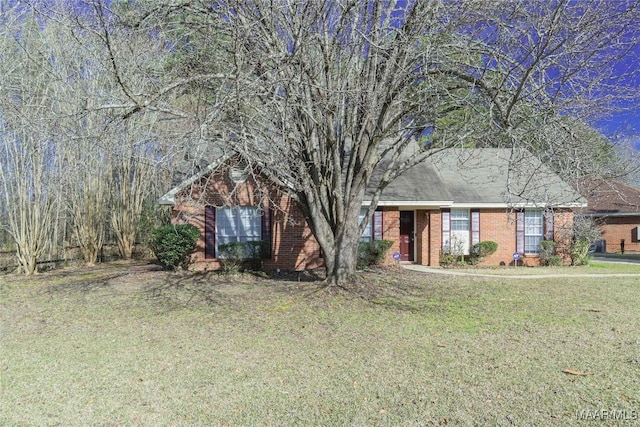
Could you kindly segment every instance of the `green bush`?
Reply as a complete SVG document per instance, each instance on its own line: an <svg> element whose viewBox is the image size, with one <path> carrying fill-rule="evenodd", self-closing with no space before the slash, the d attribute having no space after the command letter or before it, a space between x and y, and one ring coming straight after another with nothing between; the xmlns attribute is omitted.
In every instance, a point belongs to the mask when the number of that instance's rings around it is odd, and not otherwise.
<svg viewBox="0 0 640 427"><path fill-rule="evenodd" d="M545 265L552 267L562 266L563 262L561 257L557 255L553 255L547 260L547 264Z"/></svg>
<svg viewBox="0 0 640 427"><path fill-rule="evenodd" d="M472 264L475 264L482 260L486 257L491 255L496 252L498 247L498 243L491 241L482 241L473 245L470 260Z"/></svg>
<svg viewBox="0 0 640 427"><path fill-rule="evenodd" d="M172 269L180 267L185 268L188 266L190 253L195 249L199 235L199 229L190 224L179 224L177 225L168 225L159 227L153 230L152 234L151 245L152 250L159 261L165 268Z"/></svg>
<svg viewBox="0 0 640 427"><path fill-rule="evenodd" d="M439 264L443 267L449 267L453 265L457 262L458 257L448 252L442 252L440 253Z"/></svg>
<svg viewBox="0 0 640 427"><path fill-rule="evenodd" d="M262 261L269 257L269 244L265 241L250 241L246 242L235 242L220 244L218 248L219 255L218 257L222 265L224 272L231 273L239 272L244 265L248 262L253 270L258 270L262 268Z"/></svg>
<svg viewBox="0 0 640 427"><path fill-rule="evenodd" d="M357 268L361 269L373 265L379 265L384 259L393 242L389 240L374 240L369 242L362 242L358 245L357 260Z"/></svg>
<svg viewBox="0 0 640 427"><path fill-rule="evenodd" d="M571 249L571 255L572 265L577 266L584 265L588 265L590 261L590 256L588 255L590 244L589 240L578 240L573 242Z"/></svg>
<svg viewBox="0 0 640 427"><path fill-rule="evenodd" d="M550 260L556 256L555 251L556 244L554 241L544 240L540 242L540 253L539 251L540 264L543 266L551 266L553 261Z"/></svg>

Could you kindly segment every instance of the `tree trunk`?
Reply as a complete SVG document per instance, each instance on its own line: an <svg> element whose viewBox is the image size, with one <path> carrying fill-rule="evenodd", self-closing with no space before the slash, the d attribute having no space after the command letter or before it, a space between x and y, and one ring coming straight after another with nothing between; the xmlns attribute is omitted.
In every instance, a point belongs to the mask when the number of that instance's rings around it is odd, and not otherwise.
<svg viewBox="0 0 640 427"><path fill-rule="evenodd" d="M120 257L125 260L130 260L132 257L133 247L135 243L135 230L130 229L135 226L132 223L125 227L121 224L119 228L115 227L114 228L118 250Z"/></svg>
<svg viewBox="0 0 640 427"><path fill-rule="evenodd" d="M333 234L330 239L324 238L318 239L323 252L326 268L326 280L330 285L343 287L353 279L356 270L357 260L357 250L360 239L360 225L358 221L360 210L360 203L354 203L345 210L345 215L343 220L339 222L333 230Z"/></svg>
<svg viewBox="0 0 640 427"><path fill-rule="evenodd" d="M33 275L38 273L37 268L37 258L35 255L31 254L28 248L21 248L19 244L18 246L16 255L18 260L18 273L23 273L28 276Z"/></svg>
<svg viewBox="0 0 640 427"><path fill-rule="evenodd" d="M331 260L326 259L327 267L327 281L333 286L343 286L352 281L355 273L357 262L357 248L359 241L359 239L353 242L352 239L342 238L337 244L334 258Z"/></svg>

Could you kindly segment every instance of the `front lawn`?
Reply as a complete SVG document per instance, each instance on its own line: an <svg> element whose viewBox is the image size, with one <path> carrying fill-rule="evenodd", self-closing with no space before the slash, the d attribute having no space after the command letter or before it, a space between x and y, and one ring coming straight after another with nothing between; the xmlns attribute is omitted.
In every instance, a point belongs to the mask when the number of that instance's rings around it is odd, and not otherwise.
<svg viewBox="0 0 640 427"><path fill-rule="evenodd" d="M278 281L249 276L227 277L213 274L167 273L146 265L103 265L91 270L61 270L30 278L0 275L0 392L0 425L128 426L365 425L415 426L430 425L582 425L593 415L618 416L617 425L633 425L640 416L640 278L624 277L518 279L436 275L401 270L363 273L349 292L328 290L300 274Z"/></svg>
<svg viewBox="0 0 640 427"><path fill-rule="evenodd" d="M582 276L587 275L640 274L640 264L636 263L620 262L603 262L595 260L584 266L535 267L523 266L469 266L461 268L452 267L443 269L444 271L449 272L462 273L475 275L524 276Z"/></svg>

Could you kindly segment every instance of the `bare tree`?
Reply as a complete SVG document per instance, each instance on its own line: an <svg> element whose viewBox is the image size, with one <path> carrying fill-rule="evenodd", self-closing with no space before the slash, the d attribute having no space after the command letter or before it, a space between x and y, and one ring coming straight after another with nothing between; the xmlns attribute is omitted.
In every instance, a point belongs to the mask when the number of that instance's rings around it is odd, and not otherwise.
<svg viewBox="0 0 640 427"><path fill-rule="evenodd" d="M155 180L157 176L157 166L160 159L153 140L154 133L151 124L141 128L143 124L132 118L123 129L124 139L114 153L114 163L111 169L113 185L112 190L110 224L115 235L120 256L125 259L131 258L136 241L138 225L142 215L145 202L152 196L157 194L158 189Z"/></svg>
<svg viewBox="0 0 640 427"><path fill-rule="evenodd" d="M76 238L86 265L91 266L96 263L101 250L105 242L105 236L110 209L111 179L108 173L110 165L109 157L101 152L100 148L95 146L93 139L80 137L70 140L74 143L71 148L68 140L65 155L66 174L63 182L66 186L65 199L71 218Z"/></svg>
<svg viewBox="0 0 640 427"><path fill-rule="evenodd" d="M61 247L65 238L53 228L64 221L67 213L86 264L93 265L104 242L107 227L111 226L121 256L130 258L141 216L142 206L168 185L166 174L158 174L158 166L168 162L160 161L164 153L154 128L159 128L158 113L146 109L128 120L122 118L123 112L136 106L134 92L123 90L124 82L116 79L122 75L127 82L141 90L154 85L153 77L161 74L154 48L158 45L148 38L136 38L126 32L104 32L105 18L98 2L75 9L67 2L35 2L27 4L19 3L6 10L0 30L3 36L0 45L2 58L11 58L1 63L0 82L1 91L0 120L2 125L0 171L2 185L3 213L2 224L10 233L17 246L19 262L25 272L32 273L45 248ZM105 40L114 49L105 49ZM115 65L119 74L112 72Z"/></svg>
<svg viewBox="0 0 640 427"><path fill-rule="evenodd" d="M546 2L340 1L217 1L171 2L146 11L131 29L175 41L161 28L182 28L187 36L201 29L201 22L210 22L217 35L215 44L230 56L221 56L224 68L210 61L211 69L193 65L148 91L136 90L125 117L146 109L180 110L181 105L169 99L198 95L207 112L198 130L203 137L218 145L220 139L296 200L322 249L330 282L342 285L354 272L357 243L366 223L357 224L366 189L373 188L369 210L370 217L385 187L403 172L442 148L481 139L484 131L499 144L517 149L531 147L542 122L550 127L544 133L550 136L564 124L556 118L567 114L586 120L608 111L614 100L638 101L638 88L625 87L615 67L637 44L631 31L639 20L639 1ZM471 105L484 119L485 126L466 122L434 148L428 143L438 121ZM115 64L113 68L124 94L132 94L131 85ZM206 37L188 39L195 45L208 42ZM573 149L555 151L571 157ZM631 66L627 74L638 73L639 67ZM161 27L167 22L182 25Z"/></svg>
<svg viewBox="0 0 640 427"><path fill-rule="evenodd" d="M8 231L16 246L16 255L20 268L26 275L37 273L37 262L51 243L49 238L52 233L56 211L60 207L60 202L56 187L50 184L59 181L59 165L57 165L55 148L46 136L34 129L32 123L10 123L21 127L18 132L10 130L10 126L4 126L1 130L3 135L0 144L0 178L3 188L3 202L7 208ZM33 118L22 117L26 121Z"/></svg>
<svg viewBox="0 0 640 427"><path fill-rule="evenodd" d="M93 266L97 261L105 241L109 215L112 183L110 169L112 164L111 147L109 143L110 129L108 125L109 117L101 111L87 111L93 105L101 105L112 99L109 95L115 86L110 72L105 72L106 55L103 50L90 43L80 43L83 31L74 24L74 15L64 2L49 4L49 9L36 8L37 15L50 35L47 41L46 53L52 60L56 74L48 82L49 87L57 87L56 97L49 100L56 106L55 117L58 124L57 132L53 135L64 170L59 184L70 225L73 231L68 243L77 243L86 265Z"/></svg>
<svg viewBox="0 0 640 427"><path fill-rule="evenodd" d="M13 22L5 22L0 31L4 33L0 45L1 55L12 59L2 62L0 73L0 92L2 108L0 118L0 180L2 184L2 197L7 213L7 228L16 246L16 254L20 270L29 275L37 272L37 261L51 244L50 240L60 206L60 195L56 184L60 178L59 154L53 136L56 132L57 124L51 113L56 111L52 101L56 96L57 87L47 84L55 73L50 59L44 53L48 34L40 29L33 15L16 8Z"/></svg>

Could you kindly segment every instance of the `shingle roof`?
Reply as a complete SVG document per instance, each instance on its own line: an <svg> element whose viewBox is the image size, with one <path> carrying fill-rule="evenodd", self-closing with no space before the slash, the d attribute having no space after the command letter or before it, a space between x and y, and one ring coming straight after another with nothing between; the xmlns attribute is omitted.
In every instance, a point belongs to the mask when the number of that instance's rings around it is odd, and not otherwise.
<svg viewBox="0 0 640 427"><path fill-rule="evenodd" d="M385 204L392 202L410 205L417 201L425 202L432 201L448 202L454 205L499 205L516 206L531 205L549 207L581 207L587 202L582 196L527 151L514 151L509 149L489 148L451 149L442 151L410 169L390 184L382 193L381 201Z"/></svg>
<svg viewBox="0 0 640 427"><path fill-rule="evenodd" d="M606 180L601 178L589 177L581 180L578 184L578 188L588 200L588 206L579 213L590 215L636 215L640 214L640 189L632 187L616 180Z"/></svg>
<svg viewBox="0 0 640 427"><path fill-rule="evenodd" d="M586 205L586 200L556 174L525 150L514 151L509 149L487 148L475 149L447 149L436 154L402 174L386 187L380 200L380 205L412 206L488 206L510 207L527 206L550 207L580 207ZM199 173L185 180L158 200L160 204L172 205L178 193L223 163L227 157L223 156ZM372 189L365 197L365 202L371 199Z"/></svg>

